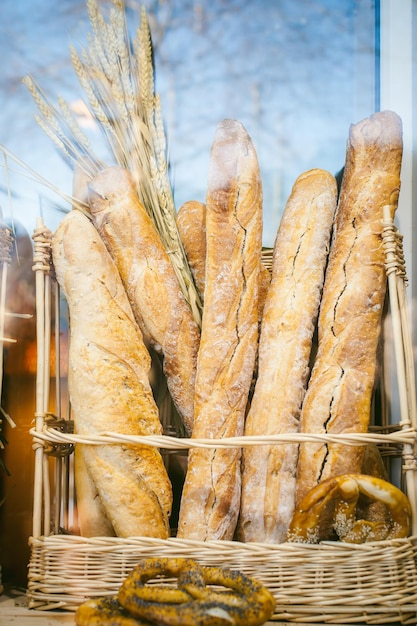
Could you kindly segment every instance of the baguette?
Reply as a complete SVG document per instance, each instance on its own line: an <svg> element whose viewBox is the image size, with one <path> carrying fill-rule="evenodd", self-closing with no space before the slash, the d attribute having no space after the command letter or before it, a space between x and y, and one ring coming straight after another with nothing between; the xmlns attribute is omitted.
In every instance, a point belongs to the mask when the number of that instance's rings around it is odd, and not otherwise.
<svg viewBox="0 0 417 626"><path fill-rule="evenodd" d="M357 518L369 520L373 522L380 522L389 525L390 517L389 512L383 502L363 496L358 499L357 510ZM362 467L362 474L369 475L389 482L390 479L379 450L375 444L368 444L366 447Z"/></svg>
<svg viewBox="0 0 417 626"><path fill-rule="evenodd" d="M89 185L89 202L94 222L119 271L136 319L145 337L156 351L163 355L163 367L167 382L168 389L188 434L192 431L194 407L194 389L200 332L181 290L175 271L153 223L137 196L132 177L128 171L120 167L110 167L99 172Z"/></svg>
<svg viewBox="0 0 417 626"><path fill-rule="evenodd" d="M269 269L262 263L261 265L259 285L259 296L258 309L259 323L261 324L265 304L268 292L270 287L271 281L271 273Z"/></svg>
<svg viewBox="0 0 417 626"><path fill-rule="evenodd" d="M161 427L158 412L150 386L148 376L150 357L134 317L117 270L100 237L90 220L79 211L73 210L64 217L53 238L52 247L53 258L57 279L67 299L70 319L70 341L68 382L75 432L81 435L92 435L107 431L112 431L130 435L160 435ZM169 534L169 519L172 503L172 489L161 455L157 449L146 446L118 444L106 445L80 444L87 474L94 484L107 517L117 536L124 537L138 535L166 538ZM80 509L88 515L89 502L79 502ZM82 487L78 496L83 498Z"/></svg>
<svg viewBox="0 0 417 626"><path fill-rule="evenodd" d="M294 185L283 215L274 246L271 282L264 306L259 347L258 376L245 428L245 435L268 435L297 432L302 402L307 384L313 335L317 318L337 198L336 179L326 171L314 169L300 175ZM238 537L242 542L255 541L277 544L285 541L295 504L295 484L298 444L286 444L275 446L255 446L244 448L242 460L242 488L241 507L238 528Z"/></svg>
<svg viewBox="0 0 417 626"><path fill-rule="evenodd" d="M215 438L243 435L245 413L254 369L258 334L258 296L262 238L262 186L257 157L249 135L239 122L225 120L217 128L210 157L206 210L207 251L205 285L205 302L197 370L193 437ZM239 448L217 449L190 448L188 467L181 500L178 528L178 537L204 541L212 539L231 539L235 532L240 500L240 452Z"/></svg>
<svg viewBox="0 0 417 626"><path fill-rule="evenodd" d="M80 535L85 537L104 536L114 536L115 532L107 516L96 487L86 467L83 455L83 446L76 446L74 453L74 474L77 504L77 515ZM83 162L79 161L75 164L73 182L73 197L80 202L88 203L88 183L90 179L83 168Z"/></svg>
<svg viewBox="0 0 417 626"><path fill-rule="evenodd" d="M366 432L369 426L372 396L376 373L376 359L386 287L385 257L382 242L383 206L389 204L393 218L398 202L402 153L402 126L400 118L394 112L384 111L375 114L350 127L345 166L336 216L318 323L318 351L303 405L301 417L301 432L334 433ZM342 474L361 472L365 446L350 446L341 444L308 442L300 445L297 478L297 503L322 480Z"/></svg>
<svg viewBox="0 0 417 626"><path fill-rule="evenodd" d="M179 232L202 302L204 303L205 277L206 251L206 232L205 219L206 207L203 203L196 201L187 201L180 208L177 215L177 224ZM259 294L259 318L261 321L263 308L270 282L270 271L261 263Z"/></svg>
<svg viewBox="0 0 417 626"><path fill-rule="evenodd" d="M205 204L197 201L188 201L181 206L177 213L177 225L181 240L202 302L204 298L205 268L206 258L206 234L205 217L206 209Z"/></svg>
<svg viewBox="0 0 417 626"><path fill-rule="evenodd" d="M108 518L98 491L95 484L86 467L83 452L83 446L80 445L75 447L74 456L74 472L77 504L77 513L80 535L84 537L107 536L116 536L112 525Z"/></svg>

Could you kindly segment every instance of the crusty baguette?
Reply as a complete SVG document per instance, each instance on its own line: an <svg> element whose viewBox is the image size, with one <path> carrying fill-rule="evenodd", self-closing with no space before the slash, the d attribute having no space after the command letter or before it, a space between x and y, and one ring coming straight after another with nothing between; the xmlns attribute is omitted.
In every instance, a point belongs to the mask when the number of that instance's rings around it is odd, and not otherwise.
<svg viewBox="0 0 417 626"><path fill-rule="evenodd" d="M76 433L92 435L102 432L111 431L131 435L161 434L161 424L148 379L150 357L136 323L118 272L98 233L89 219L79 211L73 210L64 217L53 238L52 251L57 279L67 299L70 319L69 392ZM107 445L81 444L86 469L97 490L107 517L118 536L142 535L166 538L169 534L169 519L172 503L172 490L161 455L157 449L145 446L117 444ZM88 503L83 503L83 510L88 512Z"/></svg>
<svg viewBox="0 0 417 626"><path fill-rule="evenodd" d="M177 224L180 236L202 301L204 304L205 275L206 255L206 227L205 222L206 204L196 201L187 201L180 208L177 215ZM262 319L262 312L270 282L270 271L262 263L260 272L259 301L259 318Z"/></svg>
<svg viewBox="0 0 417 626"><path fill-rule="evenodd" d="M205 266L206 262L206 232L205 219L206 207L204 203L191 200L183 204L177 212L177 226L184 248L201 300L204 301Z"/></svg>
<svg viewBox="0 0 417 626"><path fill-rule="evenodd" d="M83 455L83 446L80 445L75 447L74 456L74 471L76 494L76 501L78 522L80 534L85 537L106 536L115 536L114 528L108 518L100 496L95 484L86 467Z"/></svg>
<svg viewBox="0 0 417 626"><path fill-rule="evenodd" d="M402 126L400 118L394 112L384 111L375 114L350 127L346 160L319 316L318 351L302 409L301 428L303 432L330 433L366 432L369 426L372 394L375 382L376 358L386 286L385 258L382 243L382 222L384 205L390 205L392 217L397 207L400 184L400 174L402 155ZM311 489L321 481L339 474L360 473L365 447L309 442L300 445L297 478L297 503Z"/></svg>
<svg viewBox="0 0 417 626"><path fill-rule="evenodd" d="M150 341L152 347L163 355L163 366L169 391L189 435L192 429L194 406L194 385L200 332L181 290L175 271L153 223L138 198L130 172L120 167L109 167L97 174L89 186L89 202L94 222L118 268L136 319L146 339Z"/></svg>
<svg viewBox="0 0 417 626"><path fill-rule="evenodd" d="M85 537L104 536L114 536L115 532L108 518L96 486L87 469L83 454L83 446L76 446L74 453L74 472L77 514L80 535ZM75 163L73 181L73 197L79 201L87 204L88 200L88 183L90 179L83 168L83 161Z"/></svg>
<svg viewBox="0 0 417 626"><path fill-rule="evenodd" d="M261 264L260 276L259 281L259 297L258 308L259 322L261 322L263 316L263 312L266 300L271 281L271 273L269 269L265 265Z"/></svg>
<svg viewBox="0 0 417 626"><path fill-rule="evenodd" d="M262 186L257 157L250 138L241 123L226 119L217 127L210 157L206 210L207 250L204 311L196 381L195 417L193 437L216 438L243 435L246 407L254 368L258 333L258 297L262 234ZM189 453L188 468L181 501L178 529L178 537L203 540L232 538L235 530L240 500L240 452L239 448L217 449L202 449L192 448Z"/></svg>
<svg viewBox="0 0 417 626"><path fill-rule="evenodd" d="M258 375L245 428L245 435L266 435L297 432L302 402L307 384L313 335L317 318L337 198L337 186L334 176L324 170L314 169L301 174L296 181L286 205L275 242L272 269L272 278L264 306L259 347ZM277 543L285 541L295 504L295 482L298 447L295 443L276 446L254 446L243 449L241 506L237 537L243 542L254 541Z"/></svg>

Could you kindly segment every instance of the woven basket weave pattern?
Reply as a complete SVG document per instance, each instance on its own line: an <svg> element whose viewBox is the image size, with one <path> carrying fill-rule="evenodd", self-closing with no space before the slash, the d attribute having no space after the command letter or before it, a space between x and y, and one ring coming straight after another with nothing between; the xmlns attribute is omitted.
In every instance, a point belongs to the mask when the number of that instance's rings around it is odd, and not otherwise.
<svg viewBox="0 0 417 626"><path fill-rule="evenodd" d="M371 442L378 443L387 456L402 456L404 487L411 498L414 520L413 537L358 545L330 542L317 545L293 544L267 545L222 541L200 542L173 538L166 540L143 538L83 538L70 533L74 512L72 455L74 447L81 441L101 445L115 441L142 441L168 451L184 453L191 446L236 446L323 439L330 439L327 435L296 434L269 438L235 438L220 442L180 439L170 436L143 438L122 436L117 433L104 433L99 437L78 437L72 434L71 421L49 416L46 399L49 395L49 365L47 356L52 326L48 311L52 281L47 231L41 224L35 236L35 270L37 274L37 294L39 362L36 423L32 432L35 452L34 520L28 583L29 607L34 608L75 610L86 598L114 594L123 580L140 558L148 556L192 557L204 564L236 568L259 579L272 590L277 603L273 620L312 623L392 623L417 624L417 542L416 519L417 478L415 404L408 370L413 349L405 327L407 320L399 292L401 343L405 374L399 373L399 385L404 387L406 411L396 423L374 427L366 434L333 435L333 439L349 445L361 445ZM398 243L399 236L391 224L386 224L387 273L393 272L396 283L404 287L405 275L398 263L388 262Z"/></svg>

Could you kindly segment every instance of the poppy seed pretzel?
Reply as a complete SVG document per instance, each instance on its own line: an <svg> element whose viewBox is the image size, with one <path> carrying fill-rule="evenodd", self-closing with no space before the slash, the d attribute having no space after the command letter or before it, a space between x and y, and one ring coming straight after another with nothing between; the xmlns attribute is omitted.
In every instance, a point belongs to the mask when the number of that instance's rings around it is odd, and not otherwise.
<svg viewBox="0 0 417 626"><path fill-rule="evenodd" d="M233 626L257 626L263 624L272 617L275 606L275 599L269 590L260 582L242 573L225 568L201 566L191 559L175 558L149 558L141 562L125 580L119 591L118 600L125 610L133 616L163 626L220 626L226 624ZM158 584L145 585L150 580L158 577L177 578L177 588L172 588ZM216 590L212 589L209 585L216 585ZM225 586L226 590L218 589Z"/></svg>
<svg viewBox="0 0 417 626"><path fill-rule="evenodd" d="M399 538L408 536L410 530L411 508L408 498L402 491L392 484L382 479L362 474L347 474L328 479L320 483L306 494L294 513L288 533L288 540L294 542L317 543L320 539L320 520L328 514L327 507L334 506L333 527L340 539L345 542L352 543L364 543L369 541ZM355 519L356 507L360 493L373 500L382 502L388 509L391 519L390 523L381 521L359 520Z"/></svg>
<svg viewBox="0 0 417 626"><path fill-rule="evenodd" d="M150 626L149 622L137 619L129 615L121 606L115 596L87 600L77 608L75 615L75 625L80 626Z"/></svg>

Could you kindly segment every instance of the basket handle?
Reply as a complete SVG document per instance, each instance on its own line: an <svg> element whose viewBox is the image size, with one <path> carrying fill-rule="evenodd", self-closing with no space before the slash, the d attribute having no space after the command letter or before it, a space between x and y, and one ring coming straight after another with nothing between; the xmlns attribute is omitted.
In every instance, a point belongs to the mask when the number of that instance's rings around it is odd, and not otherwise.
<svg viewBox="0 0 417 626"><path fill-rule="evenodd" d="M36 398L35 419L35 430L40 433L43 429L49 394L51 322L50 311L51 283L50 273L51 269L51 244L52 234L45 226L42 219L38 218L33 236L34 244L34 260L33 269L35 273L36 289L36 318L37 352ZM38 538L42 533L42 500L44 504L44 534L50 534L50 513L49 480L47 459L43 452L43 445L41 441L34 438L35 458L34 481L33 535Z"/></svg>
<svg viewBox="0 0 417 626"><path fill-rule="evenodd" d="M400 407L400 425L402 429L417 428L416 398L414 360L407 301L405 290L407 282L402 244L402 238L394 224L391 214L391 207L387 204L383 209L383 242L386 259L386 268L391 311L391 317L396 365ZM404 469L407 492L412 508L412 534L417 535L417 491L415 487L415 483L417 468L417 460L415 454L415 445L405 443L403 449Z"/></svg>

